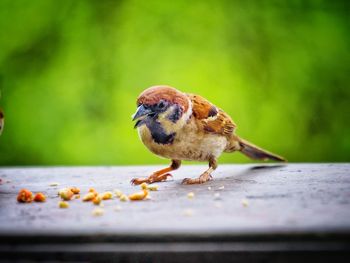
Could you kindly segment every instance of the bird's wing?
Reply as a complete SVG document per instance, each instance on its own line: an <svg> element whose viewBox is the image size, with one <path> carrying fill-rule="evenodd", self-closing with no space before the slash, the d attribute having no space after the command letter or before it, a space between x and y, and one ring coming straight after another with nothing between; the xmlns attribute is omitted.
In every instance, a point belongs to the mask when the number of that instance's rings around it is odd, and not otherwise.
<svg viewBox="0 0 350 263"><path fill-rule="evenodd" d="M234 132L236 125L232 120L229 115L199 95L187 94L192 102L192 114L196 120L198 120L201 125L203 125L203 130L209 133L213 133L227 136L232 134Z"/></svg>

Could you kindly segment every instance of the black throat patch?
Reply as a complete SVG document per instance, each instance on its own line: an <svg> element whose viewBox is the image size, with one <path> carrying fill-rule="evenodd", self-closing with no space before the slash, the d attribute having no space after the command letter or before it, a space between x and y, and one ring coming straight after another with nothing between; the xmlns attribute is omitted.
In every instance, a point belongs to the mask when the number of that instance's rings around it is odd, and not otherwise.
<svg viewBox="0 0 350 263"><path fill-rule="evenodd" d="M173 143L176 134L175 132L173 133L167 134L162 126L158 121L154 119L151 119L146 122L146 125L149 130L150 130L151 134L152 137L155 142L159 144L169 144Z"/></svg>

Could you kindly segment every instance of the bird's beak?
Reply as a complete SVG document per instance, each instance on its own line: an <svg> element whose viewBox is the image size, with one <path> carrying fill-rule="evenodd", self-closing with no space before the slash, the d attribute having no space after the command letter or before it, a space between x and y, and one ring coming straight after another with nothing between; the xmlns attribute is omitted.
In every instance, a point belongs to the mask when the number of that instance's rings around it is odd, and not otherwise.
<svg viewBox="0 0 350 263"><path fill-rule="evenodd" d="M151 113L152 113L151 109L147 109L144 105L140 105L137 109L134 115L132 115L132 119L133 121L137 120L136 124L135 124L134 128L138 127L142 124L144 123L145 116L146 116Z"/></svg>

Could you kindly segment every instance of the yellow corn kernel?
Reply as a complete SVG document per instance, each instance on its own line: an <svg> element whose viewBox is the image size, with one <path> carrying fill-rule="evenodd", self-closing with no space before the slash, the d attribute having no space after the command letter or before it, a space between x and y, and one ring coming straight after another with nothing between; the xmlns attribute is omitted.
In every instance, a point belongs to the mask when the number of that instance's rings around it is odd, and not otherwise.
<svg viewBox="0 0 350 263"><path fill-rule="evenodd" d="M62 201L60 201L59 204L59 208L68 208L69 206L68 202Z"/></svg>
<svg viewBox="0 0 350 263"><path fill-rule="evenodd" d="M94 199L95 197L95 193L91 192L88 193L83 197L83 201L90 201Z"/></svg>
<svg viewBox="0 0 350 263"><path fill-rule="evenodd" d="M71 187L70 190L75 194L79 194L80 193L80 189L76 187Z"/></svg>
<svg viewBox="0 0 350 263"><path fill-rule="evenodd" d="M72 199L73 195L74 195L72 191L68 188L64 188L59 190L59 195L62 199L67 201Z"/></svg>
<svg viewBox="0 0 350 263"><path fill-rule="evenodd" d="M142 190L146 190L148 187L147 183L143 182L140 186Z"/></svg>
<svg viewBox="0 0 350 263"><path fill-rule="evenodd" d="M191 192L187 194L187 196L190 200L191 199L196 195L192 192Z"/></svg>
<svg viewBox="0 0 350 263"><path fill-rule="evenodd" d="M158 185L154 184L150 185L148 185L147 188L149 191L158 191Z"/></svg>
<svg viewBox="0 0 350 263"><path fill-rule="evenodd" d="M128 201L128 197L124 194L123 194L119 197L120 201L126 202L124 201Z"/></svg>
<svg viewBox="0 0 350 263"><path fill-rule="evenodd" d="M133 201L140 200L141 200L145 199L148 195L148 191L144 189L142 192L139 192L129 195L129 199Z"/></svg>
<svg viewBox="0 0 350 263"><path fill-rule="evenodd" d="M120 198L123 194L120 190L116 189L115 188L114 192L117 198Z"/></svg>
<svg viewBox="0 0 350 263"><path fill-rule="evenodd" d="M101 199L102 200L100 195L96 196L92 199L92 201L95 205L99 205L101 203Z"/></svg>
<svg viewBox="0 0 350 263"><path fill-rule="evenodd" d="M108 200L112 198L113 196L112 192L106 192L100 195L103 201L104 200Z"/></svg>
<svg viewBox="0 0 350 263"><path fill-rule="evenodd" d="M104 214L104 210L100 208L96 208L92 211L92 215L95 216L102 216Z"/></svg>
<svg viewBox="0 0 350 263"><path fill-rule="evenodd" d="M244 207L248 207L249 203L247 199L242 199L241 202Z"/></svg>

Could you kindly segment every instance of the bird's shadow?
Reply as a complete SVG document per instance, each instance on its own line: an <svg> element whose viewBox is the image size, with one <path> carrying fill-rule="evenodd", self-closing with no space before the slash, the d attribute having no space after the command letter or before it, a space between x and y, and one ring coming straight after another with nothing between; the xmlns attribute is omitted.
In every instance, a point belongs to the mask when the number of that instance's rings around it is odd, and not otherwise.
<svg viewBox="0 0 350 263"><path fill-rule="evenodd" d="M239 171L235 170L234 165L231 172L231 170L230 170L228 175L228 170L220 172L221 176L219 177L215 177L215 172L213 175L213 180L210 181L206 183L206 186L211 187L221 186L228 182L241 183L254 184L258 182L254 180L254 179L267 171L282 168L287 166L287 164L276 164L271 165L267 164L268 165L260 165L250 166L245 169L239 169ZM181 184L182 180L179 180L178 184ZM226 176L222 176L222 173L226 174L224 175ZM188 187L188 185L184 185L184 187ZM191 185L194 186L196 185Z"/></svg>

